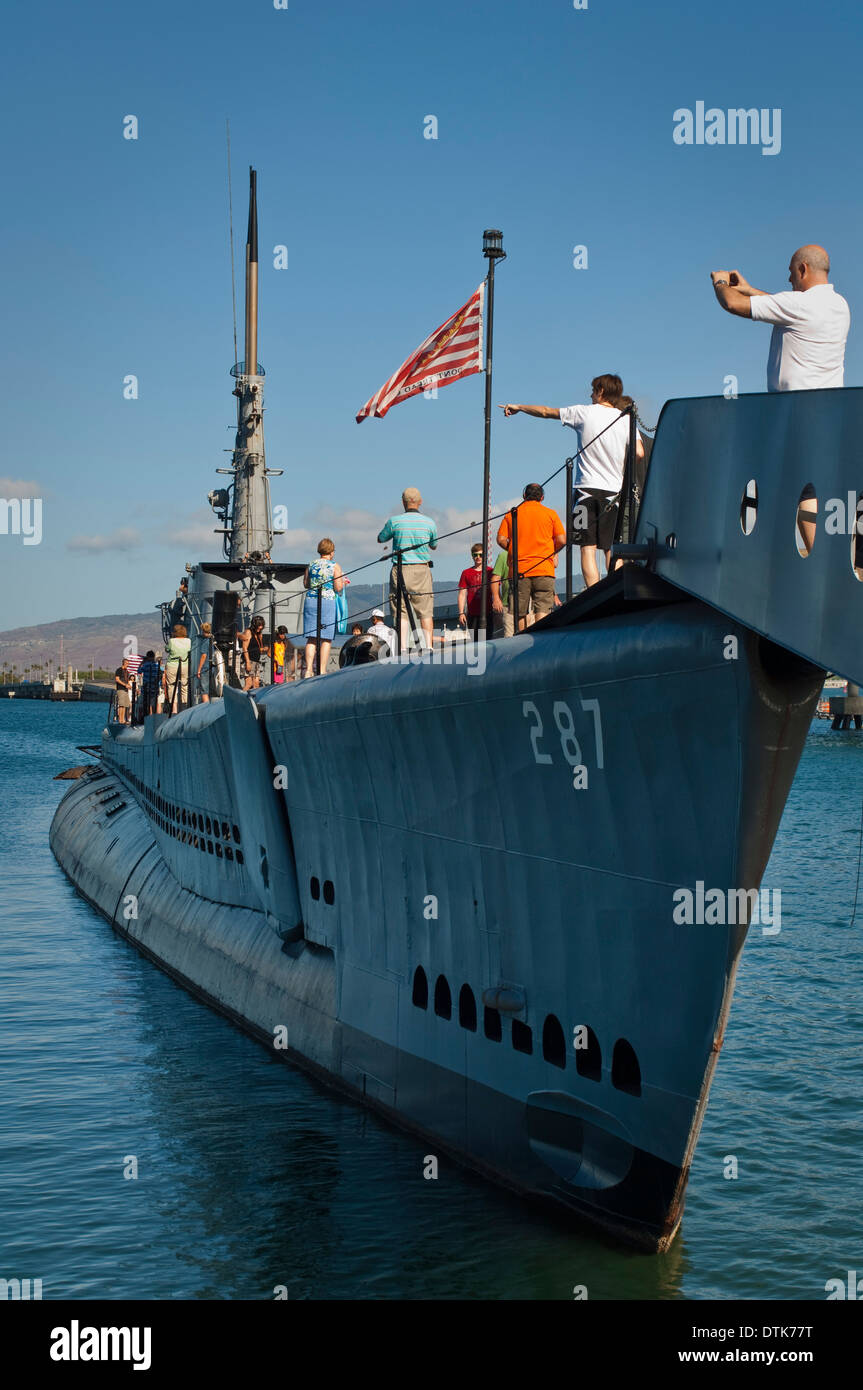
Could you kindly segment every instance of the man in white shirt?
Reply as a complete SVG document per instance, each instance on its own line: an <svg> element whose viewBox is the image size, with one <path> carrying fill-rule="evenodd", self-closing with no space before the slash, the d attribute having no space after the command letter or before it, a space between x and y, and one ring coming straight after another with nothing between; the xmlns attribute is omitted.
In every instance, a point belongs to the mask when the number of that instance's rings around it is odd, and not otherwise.
<svg viewBox="0 0 863 1390"><path fill-rule="evenodd" d="M768 392L842 387L844 383L844 351L851 320L848 303L829 282L830 257L823 247L813 244L797 248L788 266L791 290L772 295L752 287L739 271L714 271L711 276L717 300L729 313L773 324L767 371ZM802 494L798 510L798 527L803 553L808 555L814 542L817 506L814 489L809 484Z"/></svg>
<svg viewBox="0 0 863 1390"><path fill-rule="evenodd" d="M603 549L607 568L610 572L610 550L614 537L629 434L629 418L616 407L623 391L620 376L605 373L591 381L591 403L560 408L520 404L507 404L500 407L507 417L520 412L537 418L554 419L576 430L579 438L579 451L574 482L573 542L580 547L582 573L587 587L599 582L596 548ZM637 458L644 458L643 440L637 432Z"/></svg>
<svg viewBox="0 0 863 1390"><path fill-rule="evenodd" d="M384 612L380 609L375 609L372 614L373 621L367 630L368 634L376 636L389 645L389 650L387 654L395 656L397 646L395 630L384 623Z"/></svg>
<svg viewBox="0 0 863 1390"><path fill-rule="evenodd" d="M768 392L842 387L844 383L844 353L850 322L850 307L829 282L830 260L825 248L807 244L794 252L789 266L791 291L770 294L752 287L739 271L714 271L711 276L718 303L731 314L773 324L767 372Z"/></svg>

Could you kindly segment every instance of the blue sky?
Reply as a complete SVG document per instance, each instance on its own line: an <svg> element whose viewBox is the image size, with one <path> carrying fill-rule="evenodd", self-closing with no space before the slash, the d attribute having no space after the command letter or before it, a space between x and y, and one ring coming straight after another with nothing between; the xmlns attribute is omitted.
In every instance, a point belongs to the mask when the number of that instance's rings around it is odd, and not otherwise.
<svg viewBox="0 0 863 1390"><path fill-rule="evenodd" d="M715 7L592 0L580 11L568 0L476 5L294 0L278 11L270 0L47 4L5 16L3 224L5 422L0 494L43 497L43 543L0 534L4 627L105 612L144 611L174 590L185 561L217 556L207 498L233 439L231 292L224 121L231 118L235 235L241 265L248 164L258 168L261 263L260 359L266 367L268 464L285 469L272 498L290 509L283 558L307 560L320 534L332 534L345 565L379 554L374 535L406 484L416 484L444 527L481 515L483 379L475 376L357 426L355 412L413 348L471 294L483 276L482 229L500 226L509 257L497 271L494 399L561 405L587 399L592 374L617 370L651 424L668 397L722 393L725 375L736 374L741 392L764 390L769 328L723 315L712 298L709 270L739 267L760 289L786 289L788 256L799 243L821 241L833 256L833 281L853 309L845 384L861 384L859 123L855 107L862 22L860 8L758 0ZM492 501L503 504L563 461L575 438L553 423L497 416L493 430ZM702 100L710 107L781 109L781 152L770 157L757 146L677 146L672 113ZM471 537L437 562L437 579L458 574ZM123 116L138 116L139 139L123 140ZM273 246L288 245L288 270L273 269ZM123 378L139 377L139 399L123 400ZM588 269L573 269L573 246L588 247ZM425 116L437 116L438 139L423 138Z"/></svg>

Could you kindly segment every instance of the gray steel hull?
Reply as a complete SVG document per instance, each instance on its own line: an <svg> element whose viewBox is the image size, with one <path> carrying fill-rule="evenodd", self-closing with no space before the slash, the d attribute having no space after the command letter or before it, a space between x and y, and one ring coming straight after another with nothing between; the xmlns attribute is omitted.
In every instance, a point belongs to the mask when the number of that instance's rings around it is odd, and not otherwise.
<svg viewBox="0 0 863 1390"><path fill-rule="evenodd" d="M164 722L106 732L101 772L74 785L59 805L50 834L53 852L78 889L139 949L258 1038L429 1140L430 1152L444 1151L515 1189L553 1202L630 1244L654 1251L667 1247L680 1223L687 1176L726 1022L745 923L681 926L673 920L673 893L681 887L754 888L760 883L824 675L696 601L664 603L488 645L483 675L462 666L377 664L241 700L237 696ZM592 1040L587 1053L572 1044L587 1029ZM736 637L739 654L727 660L727 637Z"/></svg>

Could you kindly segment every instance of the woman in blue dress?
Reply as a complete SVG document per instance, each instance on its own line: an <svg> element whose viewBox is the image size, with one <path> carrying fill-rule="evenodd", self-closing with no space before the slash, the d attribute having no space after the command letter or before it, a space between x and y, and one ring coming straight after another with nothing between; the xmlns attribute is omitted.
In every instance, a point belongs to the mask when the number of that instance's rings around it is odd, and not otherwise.
<svg viewBox="0 0 863 1390"><path fill-rule="evenodd" d="M306 641L305 654L305 677L311 677L314 673L318 624L318 592L321 596L321 639L319 673L326 671L337 619L336 606L336 594L341 593L345 582L340 565L334 561L335 546L331 539L323 538L317 547L319 558L309 564L305 572L303 582L307 593L304 601L303 616L303 633Z"/></svg>

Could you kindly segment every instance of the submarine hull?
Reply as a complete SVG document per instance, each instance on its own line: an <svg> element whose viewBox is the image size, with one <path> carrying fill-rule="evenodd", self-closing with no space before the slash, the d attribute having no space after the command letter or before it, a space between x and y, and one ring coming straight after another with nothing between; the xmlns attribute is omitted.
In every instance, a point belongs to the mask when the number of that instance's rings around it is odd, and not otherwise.
<svg viewBox="0 0 863 1390"><path fill-rule="evenodd" d="M139 950L286 1060L299 1063L472 1168L645 1251L666 1249L679 1226L688 1173L727 1019L739 951L822 683L824 673L706 606L668 589L632 612L623 600L607 615L487 644L455 664L436 657L369 664L322 679L219 700L172 718L106 729L100 766L76 783L58 805L50 835L54 854L79 891ZM729 911L698 922L680 916L681 889L697 904L710 889L727 896Z"/></svg>

